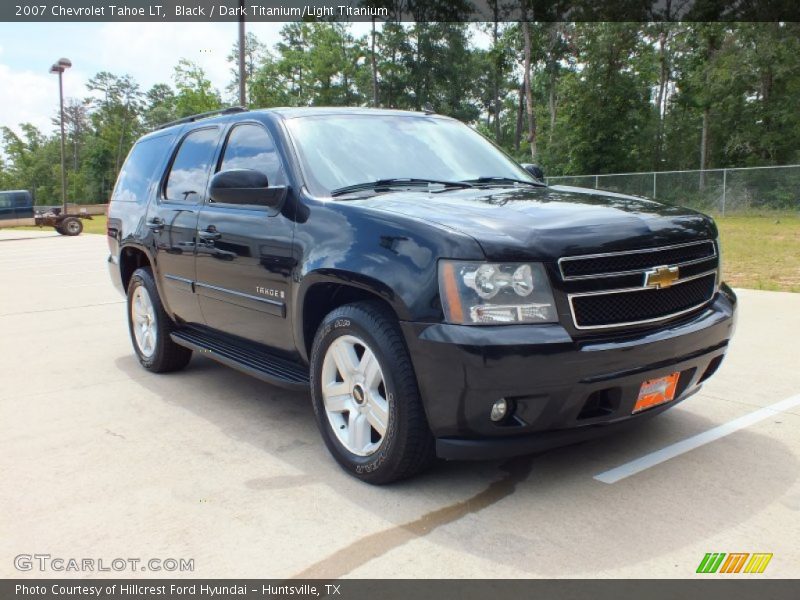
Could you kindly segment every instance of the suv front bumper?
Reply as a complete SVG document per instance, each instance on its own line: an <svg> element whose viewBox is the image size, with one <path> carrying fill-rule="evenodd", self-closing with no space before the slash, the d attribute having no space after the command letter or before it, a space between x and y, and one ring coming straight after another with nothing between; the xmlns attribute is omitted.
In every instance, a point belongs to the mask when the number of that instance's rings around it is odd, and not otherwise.
<svg viewBox="0 0 800 600"><path fill-rule="evenodd" d="M401 323L416 373L429 424L436 439L437 455L450 459L492 459L527 454L588 439L628 427L671 407L699 390L699 385L719 367L735 327L736 296L724 283L713 302L699 313L655 330L575 341L561 325L473 326L405 322ZM675 401L635 414L631 414L642 381L681 372ZM493 403L504 397L515 409L512 417L499 425L489 418Z"/></svg>

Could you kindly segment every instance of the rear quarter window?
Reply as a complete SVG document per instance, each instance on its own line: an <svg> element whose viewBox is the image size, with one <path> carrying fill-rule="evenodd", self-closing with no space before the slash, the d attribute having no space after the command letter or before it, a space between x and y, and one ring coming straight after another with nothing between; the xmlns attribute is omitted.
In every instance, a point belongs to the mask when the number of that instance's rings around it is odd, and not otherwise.
<svg viewBox="0 0 800 600"><path fill-rule="evenodd" d="M143 203L147 200L151 184L156 179L160 179L160 168L164 163L172 142L172 135L166 134L156 137L151 137L138 141L134 146L128 156L119 175L111 198L112 202L134 202Z"/></svg>

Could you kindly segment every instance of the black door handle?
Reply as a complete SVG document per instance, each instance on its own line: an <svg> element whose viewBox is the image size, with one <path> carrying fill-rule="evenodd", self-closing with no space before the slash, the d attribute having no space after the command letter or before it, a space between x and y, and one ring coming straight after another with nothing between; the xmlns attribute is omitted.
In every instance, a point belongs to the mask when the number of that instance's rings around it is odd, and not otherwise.
<svg viewBox="0 0 800 600"><path fill-rule="evenodd" d="M197 231L199 238L205 241L212 241L217 240L221 238L221 233L219 233L213 225L204 230Z"/></svg>
<svg viewBox="0 0 800 600"><path fill-rule="evenodd" d="M158 217L154 217L147 222L147 227L153 231L158 232L162 230L165 223L165 221Z"/></svg>

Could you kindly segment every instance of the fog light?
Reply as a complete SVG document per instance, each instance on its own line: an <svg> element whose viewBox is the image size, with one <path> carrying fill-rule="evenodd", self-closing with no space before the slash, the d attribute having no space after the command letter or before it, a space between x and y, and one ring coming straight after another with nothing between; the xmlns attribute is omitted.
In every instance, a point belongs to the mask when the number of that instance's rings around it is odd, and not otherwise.
<svg viewBox="0 0 800 600"><path fill-rule="evenodd" d="M506 417L508 410L508 405L507 401L503 397L501 399L495 402L492 407L490 417L493 422L498 422L502 420Z"/></svg>

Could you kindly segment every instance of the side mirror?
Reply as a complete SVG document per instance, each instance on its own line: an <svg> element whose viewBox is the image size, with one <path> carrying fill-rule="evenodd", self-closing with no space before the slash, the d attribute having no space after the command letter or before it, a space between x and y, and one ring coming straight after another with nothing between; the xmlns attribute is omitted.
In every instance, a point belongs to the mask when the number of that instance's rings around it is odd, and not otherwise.
<svg viewBox="0 0 800 600"><path fill-rule="evenodd" d="M212 202L239 205L248 205L261 206L275 209L279 207L286 195L286 186L269 187L268 177L263 172L249 169L233 169L219 172L213 176L210 184L209 193Z"/></svg>
<svg viewBox="0 0 800 600"><path fill-rule="evenodd" d="M541 167L537 165L529 163L524 163L520 165L531 175L536 179L540 181L544 181L544 173Z"/></svg>

